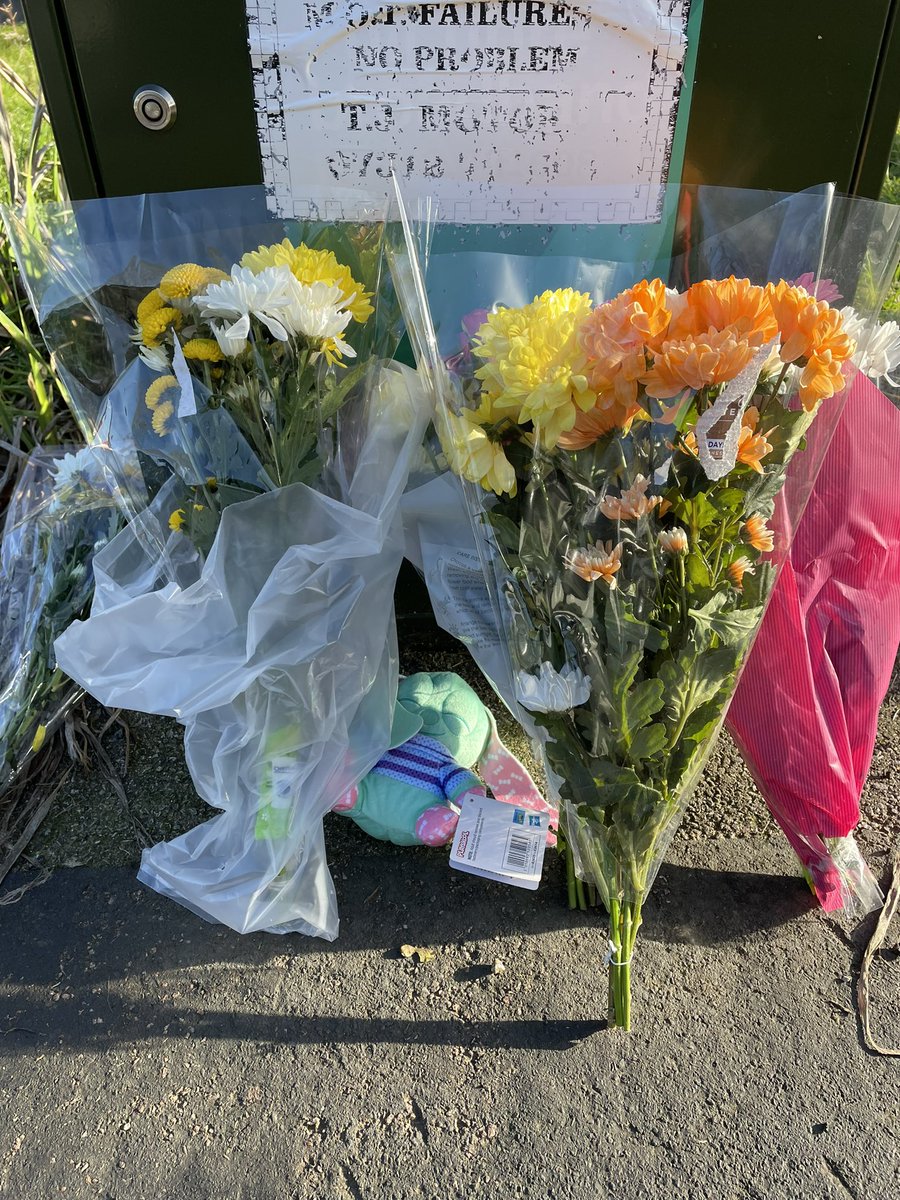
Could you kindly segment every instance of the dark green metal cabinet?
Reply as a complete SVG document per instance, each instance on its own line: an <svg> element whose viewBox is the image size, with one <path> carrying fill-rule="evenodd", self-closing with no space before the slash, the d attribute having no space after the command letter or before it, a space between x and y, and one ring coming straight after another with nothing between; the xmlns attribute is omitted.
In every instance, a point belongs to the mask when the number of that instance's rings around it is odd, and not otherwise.
<svg viewBox="0 0 900 1200"><path fill-rule="evenodd" d="M825 181L835 181L841 191L878 197L900 111L900 0L867 0L851 4L846 0L756 0L742 7L726 0L705 0L685 156L685 182L794 191Z"/></svg>
<svg viewBox="0 0 900 1200"><path fill-rule="evenodd" d="M27 17L69 187L74 197L154 192L260 182L261 176L243 0L183 0L175 4L140 5L121 0L25 0ZM686 181L791 191L832 179L845 191L878 195L900 106L900 0L756 0L744 6L729 0L704 0L683 172ZM178 100L176 124L161 132L141 128L132 109L132 96L144 84L162 85Z"/></svg>
<svg viewBox="0 0 900 1200"><path fill-rule="evenodd" d="M67 181L73 197L132 194L247 184L261 181L244 0L187 0L172 4L136 4L123 0L27 0L26 15ZM141 127L133 113L132 98L137 89L148 84L164 86L177 100L177 119L171 128L160 132Z"/></svg>

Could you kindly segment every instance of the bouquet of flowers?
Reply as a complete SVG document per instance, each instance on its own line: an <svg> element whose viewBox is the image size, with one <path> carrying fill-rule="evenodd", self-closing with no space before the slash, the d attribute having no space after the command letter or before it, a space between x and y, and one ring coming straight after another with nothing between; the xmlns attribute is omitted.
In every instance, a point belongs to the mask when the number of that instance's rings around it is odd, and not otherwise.
<svg viewBox="0 0 900 1200"><path fill-rule="evenodd" d="M104 463L105 453L100 447L38 452L32 455L21 473L7 509L0 556L0 788L5 789L47 737L49 729L64 711L77 691L58 668L53 649L54 640L91 602L93 556L115 536L122 524L115 487Z"/></svg>
<svg viewBox="0 0 900 1200"><path fill-rule="evenodd" d="M882 903L881 893L852 835L861 817L860 800L875 746L879 711L893 673L900 644L900 494L885 485L900 455L900 413L872 380L889 377L900 361L900 330L890 320L879 327L861 358L848 402L828 451L728 714L728 727L772 812L784 830L823 909L860 917ZM776 705L782 720L767 719ZM900 210L893 214L895 244Z"/></svg>
<svg viewBox="0 0 900 1200"><path fill-rule="evenodd" d="M609 912L609 1008L611 1025L630 1027L631 967L645 896L723 719L818 462L787 474L816 421L833 430L856 343L830 305L786 279L701 278L682 291L668 288L662 278L646 277L599 303L596 287L550 286L525 303L503 303L512 281L534 278L534 261L506 256L468 272L476 291L456 300L457 314L485 310L464 351L452 346L441 257L431 254L428 279L417 270L418 239L409 225L409 316L440 395L436 425L450 468L464 480L498 617L507 644L518 702L536 727L551 786L560 801L560 826L570 859L570 875L594 887ZM566 259L544 261L546 275L613 278L623 270Z"/></svg>
<svg viewBox="0 0 900 1200"><path fill-rule="evenodd" d="M223 507L271 489L315 480L324 463L320 435L371 368L373 296L352 274L347 260L377 268L380 231L375 225L358 227L355 241L330 231L318 240L341 244L341 261L332 249L284 240L246 252L229 272L185 262L170 268L137 305L135 337L142 362L156 375L144 392L145 418L163 446L172 437L193 469L188 478L185 504L171 512L170 527L183 530L200 549L209 550ZM205 413L222 408L245 443L244 454L209 454L212 430L188 439L179 420L198 411L198 402ZM211 472L201 478L200 465Z"/></svg>
<svg viewBox="0 0 900 1200"><path fill-rule="evenodd" d="M94 602L89 620L73 623L55 644L60 667L106 704L175 716L184 724L187 761L198 792L222 813L181 837L144 852L140 877L159 891L238 930L301 931L333 939L338 927L334 890L326 864L322 818L337 797L370 769L387 748L398 668L391 598L403 548L395 511L430 412L412 371L388 363L398 337L389 288L380 280L383 213L355 198L353 218L282 225L268 217L262 190L86 202L62 225L66 238L22 257L45 265L32 293L86 423L115 454L136 456L149 504L126 498L131 524L96 558Z"/></svg>

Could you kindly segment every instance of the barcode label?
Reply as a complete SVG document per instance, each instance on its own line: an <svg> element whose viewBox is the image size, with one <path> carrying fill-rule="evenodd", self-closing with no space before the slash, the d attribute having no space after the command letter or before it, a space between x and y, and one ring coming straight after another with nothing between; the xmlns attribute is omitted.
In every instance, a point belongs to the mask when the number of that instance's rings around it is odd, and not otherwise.
<svg viewBox="0 0 900 1200"><path fill-rule="evenodd" d="M504 868L522 871L527 870L529 851L532 847L534 838L511 832L504 862Z"/></svg>
<svg viewBox="0 0 900 1200"><path fill-rule="evenodd" d="M548 817L546 813L532 811L487 797L482 793L472 791L461 798L459 819L450 856L450 865L457 869L519 887L534 889L539 885L548 830Z"/></svg>

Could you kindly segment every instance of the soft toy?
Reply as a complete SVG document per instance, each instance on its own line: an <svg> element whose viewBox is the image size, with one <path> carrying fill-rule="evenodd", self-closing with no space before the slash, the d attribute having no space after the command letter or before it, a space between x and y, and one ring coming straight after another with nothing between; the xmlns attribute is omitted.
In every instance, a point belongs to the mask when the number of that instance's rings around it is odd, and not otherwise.
<svg viewBox="0 0 900 1200"><path fill-rule="evenodd" d="M470 790L485 794L485 784L472 772L476 765L495 797L534 810L548 811L555 823L555 813L539 793L527 770L501 743L493 716L466 682L453 672L418 673L400 681L389 750L362 781L343 795L332 809L346 814L373 837L402 845L444 845L452 839L458 819L456 803Z"/></svg>

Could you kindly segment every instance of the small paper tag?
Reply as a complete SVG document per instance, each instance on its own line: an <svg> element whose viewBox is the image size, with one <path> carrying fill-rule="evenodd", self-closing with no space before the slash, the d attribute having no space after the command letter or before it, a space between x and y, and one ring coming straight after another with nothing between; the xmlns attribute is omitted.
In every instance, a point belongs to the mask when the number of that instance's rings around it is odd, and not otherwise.
<svg viewBox="0 0 900 1200"><path fill-rule="evenodd" d="M255 837L260 840L285 838L289 832L291 821L294 786L297 770L296 764L292 758L287 756L274 756L266 766L261 795L261 804L256 816Z"/></svg>
<svg viewBox="0 0 900 1200"><path fill-rule="evenodd" d="M175 335L173 350L173 371L180 388L180 396L177 415L181 418L196 414L196 404L192 377L178 337Z"/></svg>
<svg viewBox="0 0 900 1200"><path fill-rule="evenodd" d="M536 890L540 882L548 830L549 815L506 803L471 791L463 796L460 803L460 815L450 854L450 866L462 871L525 889Z"/></svg>
<svg viewBox="0 0 900 1200"><path fill-rule="evenodd" d="M723 386L715 402L698 419L695 429L699 459L705 473L711 481L716 481L730 472L736 464L743 415L754 393L760 372L771 351L771 343L766 344L758 349L749 363L742 372Z"/></svg>

